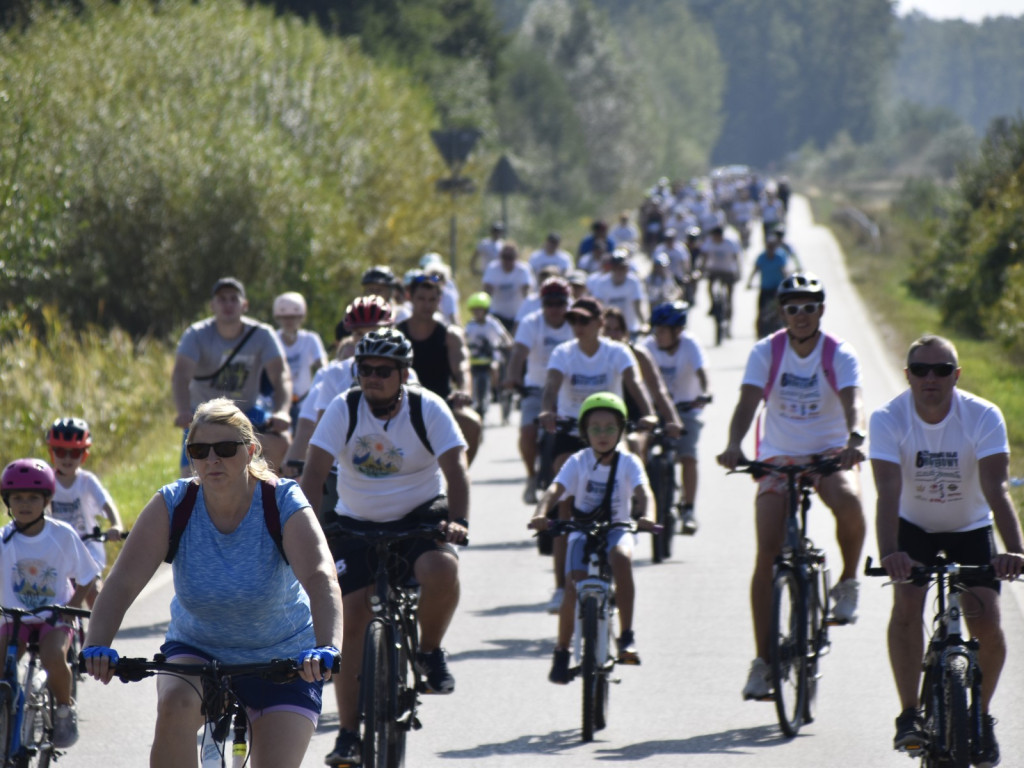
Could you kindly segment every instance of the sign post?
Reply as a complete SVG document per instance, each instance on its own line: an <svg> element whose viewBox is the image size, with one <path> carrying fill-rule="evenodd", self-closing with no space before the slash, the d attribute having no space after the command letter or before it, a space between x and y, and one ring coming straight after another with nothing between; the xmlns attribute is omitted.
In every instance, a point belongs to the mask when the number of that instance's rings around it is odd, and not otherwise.
<svg viewBox="0 0 1024 768"><path fill-rule="evenodd" d="M440 130L431 131L431 137L435 145L451 172L451 177L437 180L436 191L451 194L452 211L450 221L450 264L453 276L456 272L457 250L457 227L456 200L458 195L472 193L476 189L471 179L460 175L466 160L481 135L477 129Z"/></svg>

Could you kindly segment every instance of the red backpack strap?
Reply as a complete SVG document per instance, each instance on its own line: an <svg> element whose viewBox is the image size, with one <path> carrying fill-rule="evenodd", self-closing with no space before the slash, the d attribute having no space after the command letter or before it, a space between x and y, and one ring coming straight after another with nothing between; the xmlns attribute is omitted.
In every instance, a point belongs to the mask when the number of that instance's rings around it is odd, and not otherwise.
<svg viewBox="0 0 1024 768"><path fill-rule="evenodd" d="M832 389L838 394L838 390L837 375L835 369L834 362L837 349L840 342L837 338L825 333L824 338L821 361L821 365L825 376Z"/></svg>
<svg viewBox="0 0 1024 768"><path fill-rule="evenodd" d="M261 481L261 489L265 524L269 533L286 564L288 564L288 560L285 554L283 546L283 537L280 518L280 514L276 498L277 478Z"/></svg>
<svg viewBox="0 0 1024 768"><path fill-rule="evenodd" d="M183 533L191 516L200 486L194 482L189 482L185 495L181 501L174 507L172 518L167 552L164 561L171 564L175 556Z"/></svg>
<svg viewBox="0 0 1024 768"><path fill-rule="evenodd" d="M763 397L766 402L779 372L787 341L786 331L783 329L773 333L770 337L770 342L771 360L768 380L763 391Z"/></svg>

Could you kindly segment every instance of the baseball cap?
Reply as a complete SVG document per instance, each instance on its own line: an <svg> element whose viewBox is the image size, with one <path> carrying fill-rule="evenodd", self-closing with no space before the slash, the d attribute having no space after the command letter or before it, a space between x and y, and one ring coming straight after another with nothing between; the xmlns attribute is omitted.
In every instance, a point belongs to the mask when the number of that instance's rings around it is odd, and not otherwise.
<svg viewBox="0 0 1024 768"><path fill-rule="evenodd" d="M587 274L584 270L576 269L571 271L567 274L566 278L571 285L578 285L585 286L587 283Z"/></svg>
<svg viewBox="0 0 1024 768"><path fill-rule="evenodd" d="M573 314L590 319L596 319L602 317L603 308L602 304L597 299L589 298L580 298L574 302L566 314L571 315Z"/></svg>
<svg viewBox="0 0 1024 768"><path fill-rule="evenodd" d="M243 283L236 278L228 276L229 277L223 277L217 280L212 289L211 296L215 296L219 291L225 288L230 288L236 290L243 298L247 297Z"/></svg>

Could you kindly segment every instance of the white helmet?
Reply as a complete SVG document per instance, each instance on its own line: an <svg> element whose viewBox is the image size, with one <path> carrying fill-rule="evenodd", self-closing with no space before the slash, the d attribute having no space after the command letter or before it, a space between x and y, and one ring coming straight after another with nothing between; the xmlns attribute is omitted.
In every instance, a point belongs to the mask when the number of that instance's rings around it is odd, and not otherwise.
<svg viewBox="0 0 1024 768"><path fill-rule="evenodd" d="M287 292L276 297L273 303L272 315L276 317L283 316L305 316L307 313L307 307L305 299L300 293L294 292Z"/></svg>

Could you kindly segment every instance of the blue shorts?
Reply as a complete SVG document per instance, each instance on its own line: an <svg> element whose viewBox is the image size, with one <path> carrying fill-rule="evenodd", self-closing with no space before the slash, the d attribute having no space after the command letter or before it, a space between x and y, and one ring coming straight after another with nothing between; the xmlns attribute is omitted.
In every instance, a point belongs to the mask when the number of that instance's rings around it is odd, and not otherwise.
<svg viewBox="0 0 1024 768"><path fill-rule="evenodd" d="M673 446L679 458L697 458L697 444L704 422L700 419L701 410L684 410L677 407L677 412L686 432L674 441Z"/></svg>
<svg viewBox="0 0 1024 768"><path fill-rule="evenodd" d="M250 721L253 722L264 714L276 711L287 711L302 715L310 720L315 728L322 708L322 695L323 681L309 683L299 678L287 683L276 683L254 676L242 676L232 680L233 689L245 707ZM187 644L175 641L168 641L161 646L160 651L170 662L185 656L195 657L213 662L214 657L207 653Z"/></svg>
<svg viewBox="0 0 1024 768"><path fill-rule="evenodd" d="M574 532L569 535L567 547L567 553L565 574L569 575L573 571L587 572L586 553L586 534L579 532ZM624 547L632 556L634 541L634 536L630 531L624 528L613 528L608 532L606 552L610 554L615 547Z"/></svg>

